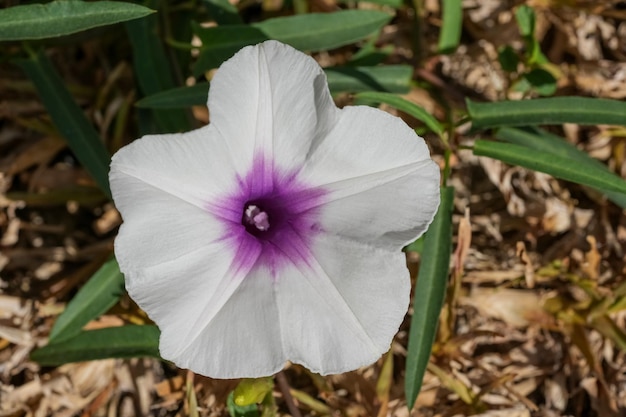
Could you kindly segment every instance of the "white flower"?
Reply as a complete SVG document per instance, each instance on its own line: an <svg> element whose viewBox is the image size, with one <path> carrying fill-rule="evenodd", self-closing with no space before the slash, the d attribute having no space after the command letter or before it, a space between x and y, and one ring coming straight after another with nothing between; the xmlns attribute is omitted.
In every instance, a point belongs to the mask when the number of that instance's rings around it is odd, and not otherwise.
<svg viewBox="0 0 626 417"><path fill-rule="evenodd" d="M268 376L280 370L288 360L323 374L344 372L375 362L389 347L409 305L410 282L401 248L421 235L431 221L439 204L439 171L424 142L403 121L380 110L358 106L338 109L332 101L323 71L313 59L284 44L270 41L243 49L220 67L212 82L208 102L211 124L189 133L146 136L125 147L112 158L110 178L114 200L124 219L114 249L130 295L161 329L160 350L162 357L200 374L220 378Z"/></svg>

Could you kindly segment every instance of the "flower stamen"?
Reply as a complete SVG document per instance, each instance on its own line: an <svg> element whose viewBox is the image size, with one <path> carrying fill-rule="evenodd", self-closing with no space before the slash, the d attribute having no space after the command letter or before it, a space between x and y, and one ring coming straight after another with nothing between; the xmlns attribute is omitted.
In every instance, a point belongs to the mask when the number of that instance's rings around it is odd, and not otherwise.
<svg viewBox="0 0 626 417"><path fill-rule="evenodd" d="M244 212L242 222L246 228L250 232L259 231L263 232L268 230L270 226L268 213L258 206L254 204L247 204ZM252 231L249 229L254 228Z"/></svg>

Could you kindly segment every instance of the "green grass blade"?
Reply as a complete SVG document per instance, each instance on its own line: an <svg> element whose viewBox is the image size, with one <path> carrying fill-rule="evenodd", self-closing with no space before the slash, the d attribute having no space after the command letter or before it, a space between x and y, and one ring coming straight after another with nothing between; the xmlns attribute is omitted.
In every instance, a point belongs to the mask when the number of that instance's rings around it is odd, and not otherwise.
<svg viewBox="0 0 626 417"><path fill-rule="evenodd" d="M476 140L473 150L475 155L491 157L513 165L517 165L534 170L546 173L554 177L600 189L626 195L626 181L606 170L602 169L591 163L585 164L560 155L549 153L541 153L527 147L514 144L481 140Z"/></svg>
<svg viewBox="0 0 626 417"><path fill-rule="evenodd" d="M51 343L31 353L31 359L44 366L55 366L67 363L112 358L154 357L159 358L158 346L160 333L157 327L152 325L126 325L128 326L113 327L87 331L82 332L72 338L55 343Z"/></svg>
<svg viewBox="0 0 626 417"><path fill-rule="evenodd" d="M378 30L390 20L392 16L384 12L373 10L345 10L332 13L314 13L285 17L272 18L253 25L264 33L270 38L289 44L298 50L309 51L328 50L353 43L367 37Z"/></svg>
<svg viewBox="0 0 626 417"><path fill-rule="evenodd" d="M543 153L548 153L571 159L584 164L592 164L596 167L606 170L609 169L599 161L591 157L586 153L580 150L562 138L541 129L533 127L524 129L518 128L504 127L496 131L495 137L501 140L511 143L527 147Z"/></svg>
<svg viewBox="0 0 626 417"><path fill-rule="evenodd" d="M462 0L443 0L442 5L443 9L441 30L438 42L438 51L445 54L454 52L459 44L461 36L463 14L462 5Z"/></svg>
<svg viewBox="0 0 626 417"><path fill-rule="evenodd" d="M209 82L203 82L190 87L180 87L164 91L144 98L138 101L135 105L142 108L162 109L179 108L185 108L197 105L206 105L208 100Z"/></svg>
<svg viewBox="0 0 626 417"><path fill-rule="evenodd" d="M405 65L387 65L389 66L332 67L325 69L329 86L332 93L349 92L380 91L394 93L406 93L409 91L412 74L412 70L411 66Z"/></svg>
<svg viewBox="0 0 626 417"><path fill-rule="evenodd" d="M53 122L70 147L77 158L91 175L98 185L109 197L111 196L108 179L110 156L98 134L86 117L81 109L73 99L62 80L47 57L41 53L28 59L24 59L17 62L34 84L45 107L51 117Z"/></svg>
<svg viewBox="0 0 626 417"><path fill-rule="evenodd" d="M113 24L143 17L155 11L143 6L125 2L109 1L88 2L63 0L57 0L46 4L35 4L10 7L0 10L0 41L7 41L41 39L62 36L97 27Z"/></svg>
<svg viewBox="0 0 626 417"><path fill-rule="evenodd" d="M626 126L626 102L617 100L576 97L560 97L515 101L506 101L490 103L479 103L468 100L467 105L473 128L477 129L494 127L573 123L584 125L595 125L599 124L620 125Z"/></svg>
<svg viewBox="0 0 626 417"><path fill-rule="evenodd" d="M437 213L425 236L423 249L421 255L421 263L418 275L413 305L414 311L411 321L407 357L406 370L405 393L409 409L412 409L421 388L423 378L429 359L432 347L435 340L439 316L443 305L448 279L451 250L452 228L451 218L453 209L454 189L449 186L441 189L441 202Z"/></svg>
<svg viewBox="0 0 626 417"><path fill-rule="evenodd" d="M395 9L398 9L403 6L403 0L340 0L337 2L344 4L348 4L353 2L359 4L365 4L369 3L374 4L381 6L386 6L391 7Z"/></svg>
<svg viewBox="0 0 626 417"><path fill-rule="evenodd" d="M330 89L332 93L368 91L374 89L401 93L408 92L412 71L411 67L406 65L393 65L391 66L361 67L337 67L325 69ZM196 105L206 105L209 88L209 83L199 83L190 87L179 87L148 96L138 101L135 105L141 108L162 109L187 108Z"/></svg>
<svg viewBox="0 0 626 417"><path fill-rule="evenodd" d="M425 124L430 130L439 135L441 135L444 130L442 125L422 107L394 94L379 92L366 92L357 94L357 100L361 100L370 101L378 103L384 103L406 113Z"/></svg>
<svg viewBox="0 0 626 417"><path fill-rule="evenodd" d="M561 156L579 164L580 169L588 170L591 169L599 169L607 172L611 172L606 165L588 155L587 153L582 151L562 138L540 129L536 128L519 129L506 127L496 131L496 138L500 139L507 142L527 147L539 152L552 154ZM606 195L608 199L623 208L626 208L626 194L616 192L601 188L596 188L597 190ZM620 178L616 174L610 173L617 178Z"/></svg>
<svg viewBox="0 0 626 417"><path fill-rule="evenodd" d="M204 0L203 2L207 8L211 17L215 20L218 25L223 25L242 24L244 23L236 7L227 0Z"/></svg>
<svg viewBox="0 0 626 417"><path fill-rule="evenodd" d="M157 28L158 20L155 15L148 18L125 23L133 51L135 75L142 94L146 96L154 94L177 87L171 70L171 66L159 37L157 35ZM152 120L157 127L151 131L141 133L160 133L183 132L191 129L190 116L184 111L180 110L152 110Z"/></svg>
<svg viewBox="0 0 626 417"><path fill-rule="evenodd" d="M308 51L326 50L346 45L363 39L375 32L390 20L391 16L384 12L369 10L345 10L332 13L316 13L274 18L250 25L232 25L203 28L195 23L193 27L194 32L203 42L198 59L193 69L193 73L197 76L210 69L216 68L223 62L244 46L256 44L269 39L273 39L289 44L299 50Z"/></svg>
<svg viewBox="0 0 626 417"><path fill-rule="evenodd" d="M202 46L197 60L193 66L193 72L195 76L199 76L206 71L216 68L223 62L231 57L242 48L249 45L253 45L269 39L259 28L247 25L230 25L204 28L196 23L192 22L192 27L194 34L200 38L202 42Z"/></svg>
<svg viewBox="0 0 626 417"><path fill-rule="evenodd" d="M124 291L124 278L115 259L111 259L104 264L80 290L69 303L64 311L57 319L50 333L50 343L57 343L77 335L88 322L98 317L110 308L115 305Z"/></svg>

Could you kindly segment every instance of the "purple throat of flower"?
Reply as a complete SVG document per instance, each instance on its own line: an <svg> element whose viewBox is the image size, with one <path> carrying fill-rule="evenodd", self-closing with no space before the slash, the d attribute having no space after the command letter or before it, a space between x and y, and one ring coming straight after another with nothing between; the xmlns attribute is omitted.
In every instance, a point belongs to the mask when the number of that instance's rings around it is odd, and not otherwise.
<svg viewBox="0 0 626 417"><path fill-rule="evenodd" d="M231 191L227 197L216 203L208 204L207 209L223 221L226 231L223 238L235 252L232 268L236 272L246 273L255 266L268 268L273 279L277 279L282 268L288 265L303 266L310 266L313 259L311 248L313 238L321 232L320 221L320 208L324 203L327 192L317 187L311 187L299 179L297 173L284 173L265 157L256 156L249 172L243 177L238 177L235 189Z"/></svg>

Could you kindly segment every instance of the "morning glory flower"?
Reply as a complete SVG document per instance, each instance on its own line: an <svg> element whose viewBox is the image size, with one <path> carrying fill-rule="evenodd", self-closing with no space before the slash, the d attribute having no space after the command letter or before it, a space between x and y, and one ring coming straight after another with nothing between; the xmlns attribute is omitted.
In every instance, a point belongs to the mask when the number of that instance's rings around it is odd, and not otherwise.
<svg viewBox="0 0 626 417"><path fill-rule="evenodd" d="M187 133L146 136L119 150L112 159L110 179L114 200L124 220L115 243L115 254L126 280L127 292L161 329L160 352L163 358L197 373L216 378L259 377L276 373L290 360L321 374L342 373L374 362L387 350L406 313L411 285L401 248L421 235L432 220L439 203L439 171L424 142L400 119L375 108L352 105L338 110L331 97L323 70L312 58L284 44L272 41L244 48L221 66L212 80L208 102L211 124Z"/></svg>

